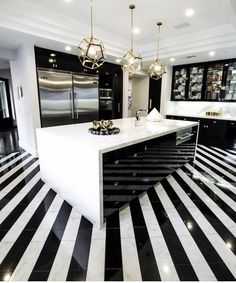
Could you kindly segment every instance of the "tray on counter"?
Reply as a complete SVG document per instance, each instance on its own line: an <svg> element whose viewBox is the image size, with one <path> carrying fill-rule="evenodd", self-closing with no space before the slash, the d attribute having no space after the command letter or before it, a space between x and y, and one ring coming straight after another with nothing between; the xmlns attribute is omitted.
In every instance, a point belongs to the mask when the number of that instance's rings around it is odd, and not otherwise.
<svg viewBox="0 0 236 283"><path fill-rule="evenodd" d="M89 133L96 135L114 135L119 133L120 131L120 129L116 127L115 127L111 129L105 129L99 130L91 128L88 129Z"/></svg>

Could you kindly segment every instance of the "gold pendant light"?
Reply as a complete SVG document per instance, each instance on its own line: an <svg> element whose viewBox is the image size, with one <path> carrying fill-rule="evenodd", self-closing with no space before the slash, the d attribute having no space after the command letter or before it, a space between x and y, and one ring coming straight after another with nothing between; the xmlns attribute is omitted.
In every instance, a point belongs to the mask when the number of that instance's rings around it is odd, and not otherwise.
<svg viewBox="0 0 236 283"><path fill-rule="evenodd" d="M141 69L142 63L142 59L138 53L133 51L133 12L135 8L135 4L134 6L133 4L129 6L129 8L131 11L131 48L121 59L121 63L122 69L130 74L132 74L137 71Z"/></svg>
<svg viewBox="0 0 236 283"><path fill-rule="evenodd" d="M78 56L83 66L84 66L90 69L95 69L100 67L104 63L106 59L105 54L105 49L103 44L100 40L93 37L93 11L92 0L90 0L91 12L91 36L88 38L83 39L80 43L78 47Z"/></svg>
<svg viewBox="0 0 236 283"><path fill-rule="evenodd" d="M148 70L148 75L149 73L150 78L157 80L162 78L163 74L165 74L165 66L159 59L159 50L160 32L160 28L162 24L163 23L159 22L157 24L158 28L157 39L157 58L150 66Z"/></svg>

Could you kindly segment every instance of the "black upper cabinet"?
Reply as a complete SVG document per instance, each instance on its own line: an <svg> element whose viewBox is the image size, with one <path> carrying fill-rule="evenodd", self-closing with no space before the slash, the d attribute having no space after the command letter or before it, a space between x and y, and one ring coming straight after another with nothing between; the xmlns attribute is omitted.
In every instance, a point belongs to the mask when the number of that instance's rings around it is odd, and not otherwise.
<svg viewBox="0 0 236 283"><path fill-rule="evenodd" d="M113 75L111 73L107 72L106 72L102 74L100 74L99 83L99 87L105 89L112 89L113 87Z"/></svg>
<svg viewBox="0 0 236 283"><path fill-rule="evenodd" d="M236 61L228 64L227 69L226 78L225 93L224 100L226 101L233 100L231 101L236 101Z"/></svg>
<svg viewBox="0 0 236 283"><path fill-rule="evenodd" d="M230 59L228 60L224 60L212 62L208 62L193 64L177 66L173 66L172 90L172 94L171 99L177 101L236 101L236 59Z"/></svg>
<svg viewBox="0 0 236 283"><path fill-rule="evenodd" d="M185 100L186 96L187 84L188 77L187 79L187 67L183 66L181 67L175 67L173 71L172 91L172 99L175 100Z"/></svg>
<svg viewBox="0 0 236 283"><path fill-rule="evenodd" d="M190 100L201 100L202 96L203 88L204 68L204 67L200 65L201 66L193 66L188 69L189 72L188 77L189 78L187 86L188 86L187 91L187 99Z"/></svg>
<svg viewBox="0 0 236 283"><path fill-rule="evenodd" d="M208 66L207 71L206 88L205 95L205 99L208 100L213 101L217 101L221 100L223 84L223 80L224 64L222 63L220 64L213 64Z"/></svg>

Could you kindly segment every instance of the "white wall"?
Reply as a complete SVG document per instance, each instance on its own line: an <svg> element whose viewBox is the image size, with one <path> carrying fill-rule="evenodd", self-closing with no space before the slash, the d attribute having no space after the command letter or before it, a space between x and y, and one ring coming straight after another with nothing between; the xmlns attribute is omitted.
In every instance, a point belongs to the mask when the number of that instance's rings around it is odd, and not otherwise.
<svg viewBox="0 0 236 283"><path fill-rule="evenodd" d="M128 97L130 94L130 90L129 92L130 86L129 77L128 72L124 72L123 70L123 118L125 118L129 117L128 102Z"/></svg>
<svg viewBox="0 0 236 283"><path fill-rule="evenodd" d="M34 47L30 45L22 46L17 52L15 61L10 61L11 74L12 78L13 91L16 111L16 115L18 123L19 143L21 147L34 156L37 156L37 151L36 136L35 129L40 127L40 120L38 96L35 60ZM23 98L19 98L17 88L19 85L22 87L23 93Z"/></svg>
<svg viewBox="0 0 236 283"><path fill-rule="evenodd" d="M149 89L149 77L148 75L144 77L142 77L132 78L132 117L134 117L136 113L136 110L140 108L142 109L146 109L148 110ZM147 112L141 112L140 115L146 116L147 114Z"/></svg>
<svg viewBox="0 0 236 283"><path fill-rule="evenodd" d="M165 71L166 69L166 74L163 75L162 79L161 96L161 100L160 111L161 115L165 116L166 115L167 107L167 102L170 101L171 97L171 91L172 77L173 67L171 66L166 65Z"/></svg>

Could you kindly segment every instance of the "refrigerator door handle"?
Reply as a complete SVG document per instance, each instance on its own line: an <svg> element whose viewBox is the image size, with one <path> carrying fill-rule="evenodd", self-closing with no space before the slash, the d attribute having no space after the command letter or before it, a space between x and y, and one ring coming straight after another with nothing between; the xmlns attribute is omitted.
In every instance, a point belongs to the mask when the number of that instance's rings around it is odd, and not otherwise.
<svg viewBox="0 0 236 283"><path fill-rule="evenodd" d="M70 91L70 104L71 114L71 118L74 119L74 106L72 94Z"/></svg>
<svg viewBox="0 0 236 283"><path fill-rule="evenodd" d="M78 121L79 117L79 105L78 107L79 103L79 98L77 96L77 92L74 93L75 97L75 108L76 118Z"/></svg>

